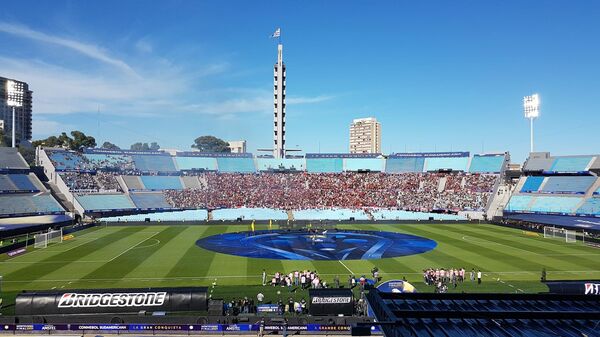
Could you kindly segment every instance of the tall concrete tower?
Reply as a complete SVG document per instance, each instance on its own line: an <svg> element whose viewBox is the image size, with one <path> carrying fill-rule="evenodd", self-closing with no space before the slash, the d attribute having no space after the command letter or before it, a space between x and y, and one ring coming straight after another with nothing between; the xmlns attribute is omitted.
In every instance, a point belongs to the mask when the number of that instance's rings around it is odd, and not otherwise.
<svg viewBox="0 0 600 337"><path fill-rule="evenodd" d="M277 62L274 67L274 139L273 156L278 159L285 158L285 98L286 76L285 64L283 62L283 45L278 42L278 55Z"/></svg>

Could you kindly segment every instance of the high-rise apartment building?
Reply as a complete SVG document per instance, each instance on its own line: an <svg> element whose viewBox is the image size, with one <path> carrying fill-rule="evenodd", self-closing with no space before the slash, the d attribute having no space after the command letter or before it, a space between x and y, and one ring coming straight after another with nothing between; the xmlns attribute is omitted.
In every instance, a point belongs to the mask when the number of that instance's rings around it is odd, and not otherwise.
<svg viewBox="0 0 600 337"><path fill-rule="evenodd" d="M349 143L350 153L381 153L381 124L373 117L366 118L354 119L350 127L350 138Z"/></svg>
<svg viewBox="0 0 600 337"><path fill-rule="evenodd" d="M12 81L14 86L18 91L23 93L22 98L22 106L15 107L15 138L17 144L23 141L30 141L32 137L32 91L30 91L27 83L2 77L0 77L0 118L3 122L3 129L6 136L12 135L13 125L12 115L13 107L8 105L7 98L7 82Z"/></svg>

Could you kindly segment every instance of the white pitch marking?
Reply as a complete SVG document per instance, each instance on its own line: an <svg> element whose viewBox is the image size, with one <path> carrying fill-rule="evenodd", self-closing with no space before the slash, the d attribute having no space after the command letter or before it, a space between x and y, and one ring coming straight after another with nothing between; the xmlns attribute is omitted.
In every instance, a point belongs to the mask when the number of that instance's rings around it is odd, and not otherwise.
<svg viewBox="0 0 600 337"><path fill-rule="evenodd" d="M340 260L337 261L341 264L343 265L341 266L344 266L352 275L356 274L351 270Z"/></svg>
<svg viewBox="0 0 600 337"><path fill-rule="evenodd" d="M141 241L134 245L122 252L118 255L114 257L108 261L106 262L111 262L123 255L129 251L133 249L144 242L150 239L156 235L160 233L161 232L154 232L154 234L147 238Z"/></svg>

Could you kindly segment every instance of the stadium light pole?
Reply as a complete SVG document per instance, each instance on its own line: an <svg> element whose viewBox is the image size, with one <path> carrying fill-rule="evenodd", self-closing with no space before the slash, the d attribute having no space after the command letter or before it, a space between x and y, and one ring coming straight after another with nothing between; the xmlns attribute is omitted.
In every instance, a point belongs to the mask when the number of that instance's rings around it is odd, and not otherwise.
<svg viewBox="0 0 600 337"><path fill-rule="evenodd" d="M540 99L537 93L530 96L524 96L523 100L524 117L530 120L530 153L534 151L534 130L533 123L535 118L539 117L540 109Z"/></svg>
<svg viewBox="0 0 600 337"><path fill-rule="evenodd" d="M12 80L8 80L6 83L6 91L7 105L12 107L12 147L15 148L16 146L16 114L15 107L22 107L23 103L23 97L24 93L22 85Z"/></svg>

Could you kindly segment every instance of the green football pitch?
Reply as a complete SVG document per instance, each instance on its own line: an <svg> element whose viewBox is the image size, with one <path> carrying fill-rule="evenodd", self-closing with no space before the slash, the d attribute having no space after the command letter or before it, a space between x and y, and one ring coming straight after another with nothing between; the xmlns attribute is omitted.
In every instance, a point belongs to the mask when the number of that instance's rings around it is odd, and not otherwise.
<svg viewBox="0 0 600 337"><path fill-rule="evenodd" d="M331 285L336 274L345 285L349 275L369 275L374 266L378 267L383 280L407 278L421 293L434 291L422 282L422 270L432 267L479 269L484 273L481 286L468 280L449 291L482 292L536 292L548 290L539 280L543 267L547 270L547 279L597 279L600 275L600 250L586 246L580 242L570 243L515 229L491 225L463 224L338 225L337 228L398 232L412 234L436 240L437 248L423 254L375 260L311 261L255 259L217 253L200 248L194 243L200 238L226 232L249 231L249 226L234 225L110 226L96 227L75 233L73 239L49 246L45 249L36 249L15 258L2 257L0 264L5 313L10 313L15 294L23 290L51 290L93 288L114 288L196 286L209 286L214 298L230 298L244 296L254 296L261 290L269 300L276 300L278 296L306 296L305 292L299 290L290 295L287 288L260 286L263 267L270 275L276 271L287 272L295 270L315 270ZM267 224L257 223L256 229L267 229Z"/></svg>

